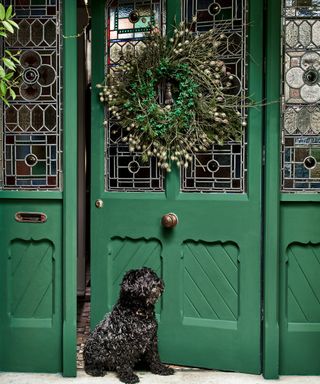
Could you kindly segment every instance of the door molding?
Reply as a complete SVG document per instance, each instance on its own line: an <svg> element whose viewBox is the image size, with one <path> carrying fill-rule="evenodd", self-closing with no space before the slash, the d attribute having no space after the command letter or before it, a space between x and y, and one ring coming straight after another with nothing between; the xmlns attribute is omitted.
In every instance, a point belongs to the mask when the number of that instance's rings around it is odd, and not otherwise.
<svg viewBox="0 0 320 384"><path fill-rule="evenodd" d="M280 107L279 103L274 101L280 101L280 81L281 57L280 53L281 29L281 8L282 2L278 0L270 0L267 5L266 21L265 60L265 97L266 101L265 114L265 172L264 177L265 181L264 196L264 242L263 249L264 265L263 310L264 314L263 331L263 348L262 352L263 360L263 374L266 379L277 379L279 376L279 299L280 295L279 286L279 262L280 200Z"/></svg>
<svg viewBox="0 0 320 384"><path fill-rule="evenodd" d="M76 377L76 326L77 314L76 310L77 304L76 270L77 262L77 139L77 36L77 4L76 0L63 1L63 28L64 36L73 36L70 38L63 38L63 45L64 66L63 77L63 112L63 116L64 136L63 134L64 162L63 205L63 344L63 365L63 375L67 377Z"/></svg>
<svg viewBox="0 0 320 384"><path fill-rule="evenodd" d="M96 152L91 150L91 175L95 174L95 177L91 177L90 184L91 190L96 191L97 195L91 194L90 201L90 207L95 207L95 200L100 199L104 191L103 187L104 183L103 179L104 171L104 158L99 154L103 153L104 139L104 131L103 127L104 115L104 107L102 103L97 103L99 96L99 89L95 86L103 81L104 75L104 62L98 55L92 62L92 71L91 110L91 148L96 148ZM92 52L104 52L104 39L101 35L101 25L104 25L105 9L105 2L97 0L92 0L91 10L92 36ZM95 124L100 121L102 124ZM92 219L92 212L91 214L91 221ZM91 246L91 253L92 251L92 244Z"/></svg>

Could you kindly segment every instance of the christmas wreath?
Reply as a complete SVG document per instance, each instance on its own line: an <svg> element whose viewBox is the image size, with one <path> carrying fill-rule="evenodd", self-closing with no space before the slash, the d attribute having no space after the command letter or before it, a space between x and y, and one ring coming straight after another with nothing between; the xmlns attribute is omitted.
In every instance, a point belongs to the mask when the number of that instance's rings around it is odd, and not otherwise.
<svg viewBox="0 0 320 384"><path fill-rule="evenodd" d="M108 72L104 84L100 84L100 100L106 103L109 111L109 117L116 120L124 133L122 140L129 145L129 151L141 154L143 161L154 155L158 158L158 165L167 171L171 171L171 162L187 167L194 152L203 152L216 143L220 144L230 141L240 141L245 122L239 110L243 101L239 92L239 84L235 85L237 78L228 71L224 61L220 59L226 36L220 29L213 29L201 34L194 34L183 22L174 31L173 37L169 38L162 36L158 29L153 26L142 46L133 50L129 44L122 54L121 63Z"/></svg>

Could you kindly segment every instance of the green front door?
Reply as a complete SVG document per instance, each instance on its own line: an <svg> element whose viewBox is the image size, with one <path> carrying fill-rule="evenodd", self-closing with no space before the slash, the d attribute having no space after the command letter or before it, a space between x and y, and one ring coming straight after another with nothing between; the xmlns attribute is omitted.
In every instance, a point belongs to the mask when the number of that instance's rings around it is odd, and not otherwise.
<svg viewBox="0 0 320 384"><path fill-rule="evenodd" d="M158 307L160 350L162 361L176 364L255 373L261 372L260 356L261 288L261 175L262 163L261 122L262 116L258 108L248 110L248 126L242 142L232 142L213 147L210 151L198 154L187 171L175 168L169 175L163 175L152 160L147 164L141 163L138 154L131 154L112 129L112 119L104 126L105 113L95 85L103 81L106 55L108 64L116 65L120 51L125 44L135 45L141 37L129 20L129 11L143 9L146 15L153 11L160 26L165 10L161 1L115 1L109 8L105 8L105 2L96 0L92 3L93 39L92 112L91 183L91 260L92 326L98 323L105 313L110 311L118 295L121 279L127 270L147 265L153 268L165 281L165 292ZM262 65L261 55L262 47L262 1L225 1L223 7L212 8L212 1L167 1L167 25L171 26L175 17L190 20L196 11L198 18L196 28L200 32L222 21L227 27L228 47L227 64L239 80L239 91L261 101ZM166 213L175 213L178 218L178 225L172 229L162 228L161 219ZM125 34L121 25L127 27Z"/></svg>

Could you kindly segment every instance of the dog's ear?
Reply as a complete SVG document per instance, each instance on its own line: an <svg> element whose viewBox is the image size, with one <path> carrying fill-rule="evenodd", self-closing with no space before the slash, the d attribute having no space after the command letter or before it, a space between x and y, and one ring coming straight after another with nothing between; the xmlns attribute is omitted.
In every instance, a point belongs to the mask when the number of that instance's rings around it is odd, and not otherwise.
<svg viewBox="0 0 320 384"><path fill-rule="evenodd" d="M124 276L121 285L121 294L129 294L133 292L136 279L137 271L135 270L129 270Z"/></svg>

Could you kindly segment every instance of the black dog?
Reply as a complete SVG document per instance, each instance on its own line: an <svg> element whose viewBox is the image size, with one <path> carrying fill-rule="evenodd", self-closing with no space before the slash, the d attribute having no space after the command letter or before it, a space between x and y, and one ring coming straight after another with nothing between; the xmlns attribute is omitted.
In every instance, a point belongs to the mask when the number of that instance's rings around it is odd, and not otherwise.
<svg viewBox="0 0 320 384"><path fill-rule="evenodd" d="M173 369L164 365L160 361L158 351L157 330L158 326L155 315L154 306L164 289L164 283L150 268L144 268L127 272L124 277L121 286L120 297L110 314L101 321L90 335L85 345L84 352L85 372L93 376L102 376L109 370L117 372L120 380L125 383L139 383L139 377L132 372L137 362L142 362L148 365L152 373L162 375L170 375L174 373Z"/></svg>

